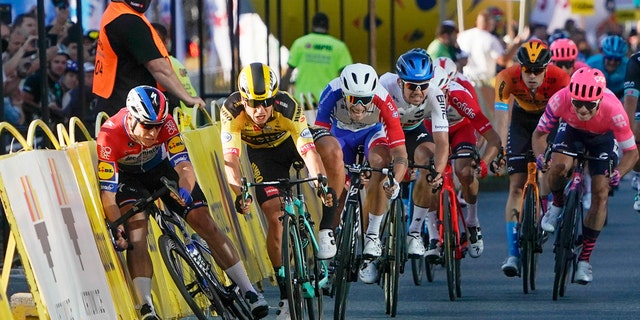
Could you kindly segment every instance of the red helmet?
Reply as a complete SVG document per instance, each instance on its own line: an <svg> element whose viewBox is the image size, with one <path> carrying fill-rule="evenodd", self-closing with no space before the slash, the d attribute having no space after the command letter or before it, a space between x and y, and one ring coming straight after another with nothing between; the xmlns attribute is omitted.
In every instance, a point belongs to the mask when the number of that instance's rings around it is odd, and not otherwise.
<svg viewBox="0 0 640 320"><path fill-rule="evenodd" d="M578 53L578 49L576 44L570 39L558 39L551 43L550 48L552 55L551 61L573 61L577 59Z"/></svg>
<svg viewBox="0 0 640 320"><path fill-rule="evenodd" d="M575 71L570 80L569 89L571 93L571 98L583 101L594 101L602 98L606 85L606 80L604 74L599 70L595 68L583 67L576 71Z"/></svg>

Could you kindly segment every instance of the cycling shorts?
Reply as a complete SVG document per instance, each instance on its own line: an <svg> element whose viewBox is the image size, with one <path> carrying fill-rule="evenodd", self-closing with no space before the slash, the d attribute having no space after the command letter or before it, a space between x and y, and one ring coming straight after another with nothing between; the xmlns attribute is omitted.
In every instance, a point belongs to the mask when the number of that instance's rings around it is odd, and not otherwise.
<svg viewBox="0 0 640 320"><path fill-rule="evenodd" d="M617 147L614 141L614 137L612 131L602 134L596 134L576 129L568 125L564 122L560 122L555 139L552 144L552 150L563 150L575 152L583 148L588 156L597 157L606 154L613 158L616 164L618 159L617 152ZM591 175L604 175L608 169L608 161L588 161L588 167Z"/></svg>

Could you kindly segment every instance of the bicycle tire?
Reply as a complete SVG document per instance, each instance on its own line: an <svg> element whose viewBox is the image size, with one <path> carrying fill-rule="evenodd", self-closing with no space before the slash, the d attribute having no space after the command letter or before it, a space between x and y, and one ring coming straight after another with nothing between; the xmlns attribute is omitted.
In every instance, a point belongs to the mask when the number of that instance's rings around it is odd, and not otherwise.
<svg viewBox="0 0 640 320"><path fill-rule="evenodd" d="M239 287L235 284L223 287L231 299L225 299L224 294L221 299L225 305L226 309L234 315L237 319L246 320L253 320L254 317L251 311L249 304L241 294ZM197 234L193 233L191 237L194 242L201 248L200 252L202 256L212 267L216 262L210 252L207 242ZM223 286L220 280L214 272L210 276L214 277L221 287Z"/></svg>
<svg viewBox="0 0 640 320"><path fill-rule="evenodd" d="M183 244L176 241L165 235L161 235L158 240L158 248L167 269L177 288L197 318L203 320L208 319L207 315L212 306L220 315L225 315L227 311L222 301L213 287L206 287L202 285L204 280L203 273L188 257Z"/></svg>
<svg viewBox="0 0 640 320"><path fill-rule="evenodd" d="M558 298L564 296L568 282L570 269L572 266L573 254L572 249L575 242L575 235L574 233L575 221L577 213L576 211L577 195L574 191L570 191L567 197L566 203L560 224L558 239L556 241L556 247L554 273L555 271L553 294L553 300L557 300Z"/></svg>
<svg viewBox="0 0 640 320"><path fill-rule="evenodd" d="M450 195L448 190L444 190L441 195L442 199L442 204L440 210L442 210L444 233L443 245L444 255L444 262L446 267L448 291L450 300L453 301L456 299L456 269L455 246L455 237L453 229Z"/></svg>
<svg viewBox="0 0 640 320"><path fill-rule="evenodd" d="M523 292L526 294L530 293L528 289L535 290L535 281L537 254L536 250L537 244L537 238L536 213L538 209L537 202L537 196L533 187L526 187L524 194L525 194L521 212L522 216L521 226L519 229L520 235L519 239L521 248L522 270Z"/></svg>
<svg viewBox="0 0 640 320"><path fill-rule="evenodd" d="M299 236L295 220L290 215L286 214L283 219L282 255L282 269L284 273L285 289L287 296L289 307L290 316L292 320L303 319L304 299L299 276L299 270L302 266L302 253L298 245L299 241Z"/></svg>
<svg viewBox="0 0 640 320"><path fill-rule="evenodd" d="M333 283L333 290L335 295L334 310L334 320L344 320L346 316L346 312L350 287L350 282L354 281L354 273L353 269L357 259L356 259L358 239L355 233L354 227L357 211L353 204L348 203L343 216L343 224L338 236L338 245L336 257L334 259L335 275Z"/></svg>
<svg viewBox="0 0 640 320"><path fill-rule="evenodd" d="M412 274L414 285L421 286L422 282L423 275L422 273L424 268L427 276L427 281L432 283L433 279L433 274L431 273L430 266L428 262L425 257L410 257L411 262ZM421 229L421 238L424 246L428 249L428 235ZM430 272L431 274L431 278L429 278Z"/></svg>
<svg viewBox="0 0 640 320"><path fill-rule="evenodd" d="M403 245L405 235L404 230L403 211L401 200L395 199L392 204L391 208L386 217L385 227L383 233L385 255L384 260L386 265L381 268L384 270L384 285L385 303L386 307L385 313L395 318L397 311L399 287L399 275L402 271Z"/></svg>
<svg viewBox="0 0 640 320"><path fill-rule="evenodd" d="M305 278L311 286L312 294L310 297L305 297L305 301L307 305L307 313L310 320L321 320L323 317L323 304L322 299L323 293L322 289L317 285L324 276L324 270L322 266L322 262L316 258L313 244L311 240L312 235L308 235L308 230L305 228L302 234L307 237L309 241L306 242L303 250L305 255L304 259L306 266ZM310 215L305 212L307 219L310 219Z"/></svg>

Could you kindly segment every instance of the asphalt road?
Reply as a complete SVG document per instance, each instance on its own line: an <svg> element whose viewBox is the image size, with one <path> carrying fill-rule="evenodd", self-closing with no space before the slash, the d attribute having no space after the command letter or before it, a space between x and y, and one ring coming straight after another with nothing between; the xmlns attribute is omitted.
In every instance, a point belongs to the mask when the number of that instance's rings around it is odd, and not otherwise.
<svg viewBox="0 0 640 320"><path fill-rule="evenodd" d="M633 194L628 179L622 182L620 189L610 201L608 224L602 232L591 259L595 280L587 286L569 284L565 297L552 302L553 272L552 240L547 242L538 263L537 290L525 295L522 290L522 278L506 278L499 268L507 254L503 213L507 192L503 191L484 192L480 195L479 212L485 245L484 254L475 260L467 256L461 263L462 297L453 302L449 300L444 269L437 270L434 281L429 283L424 279L421 286L414 286L411 274L411 266L407 264L405 274L401 275L400 295L397 319L459 319L471 317L477 319L638 319L640 311L640 256L634 251L640 239L640 215L632 209ZM352 285L346 319L381 319L388 318L384 311L384 299L381 287L357 282ZM275 319L279 298L277 289L265 282L265 297L271 306L270 315L265 319ZM27 289L19 270L15 270L7 295ZM332 319L334 299L325 296L324 303L325 319Z"/></svg>

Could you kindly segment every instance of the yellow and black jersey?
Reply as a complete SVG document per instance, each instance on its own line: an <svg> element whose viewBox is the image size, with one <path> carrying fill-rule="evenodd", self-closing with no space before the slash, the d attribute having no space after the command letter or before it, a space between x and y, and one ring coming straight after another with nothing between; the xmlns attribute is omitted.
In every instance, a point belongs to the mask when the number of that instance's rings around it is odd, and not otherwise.
<svg viewBox="0 0 640 320"><path fill-rule="evenodd" d="M265 125L261 127L256 125L245 113L240 92L235 92L225 101L220 113L222 126L221 131L221 138L224 154L240 154L242 140L250 147L255 149L276 147L291 136L300 154L304 154L310 149L315 148L312 135L308 127L303 110L287 92L278 92L275 96L272 115Z"/></svg>

